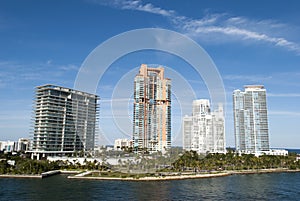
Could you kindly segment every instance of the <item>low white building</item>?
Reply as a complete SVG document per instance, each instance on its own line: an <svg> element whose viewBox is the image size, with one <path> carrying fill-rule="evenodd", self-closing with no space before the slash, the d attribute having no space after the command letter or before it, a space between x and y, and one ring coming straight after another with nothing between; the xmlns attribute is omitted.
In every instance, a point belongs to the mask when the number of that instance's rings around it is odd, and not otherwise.
<svg viewBox="0 0 300 201"><path fill-rule="evenodd" d="M0 141L0 151L9 152L13 152L26 151L28 150L30 141L27 139L23 138L19 138L17 142L8 140L9 141Z"/></svg>
<svg viewBox="0 0 300 201"><path fill-rule="evenodd" d="M29 139L23 138L19 138L17 143L16 150L16 151L20 152L18 151L27 151L29 149L29 145L30 143Z"/></svg>
<svg viewBox="0 0 300 201"><path fill-rule="evenodd" d="M263 154L270 155L283 156L287 156L288 155L288 151L283 149L284 150L278 149L270 149L272 150L263 152Z"/></svg>
<svg viewBox="0 0 300 201"><path fill-rule="evenodd" d="M0 151L8 152L12 152L15 151L16 145L17 144L13 141L0 141Z"/></svg>
<svg viewBox="0 0 300 201"><path fill-rule="evenodd" d="M103 160L94 158L78 157L65 157L53 156L49 156L48 155L47 160L52 162L55 161L65 161L71 164L74 164L79 163L81 165L85 165L87 161L88 162L92 162L96 161L97 162L101 162L99 163L103 162Z"/></svg>
<svg viewBox="0 0 300 201"><path fill-rule="evenodd" d="M114 145L114 150L120 151L124 149L133 147L133 140L125 139L116 139Z"/></svg>

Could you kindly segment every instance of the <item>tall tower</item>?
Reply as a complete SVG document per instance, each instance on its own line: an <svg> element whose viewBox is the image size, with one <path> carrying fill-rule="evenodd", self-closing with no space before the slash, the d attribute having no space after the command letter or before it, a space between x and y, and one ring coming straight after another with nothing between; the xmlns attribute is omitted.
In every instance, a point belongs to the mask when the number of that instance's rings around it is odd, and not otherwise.
<svg viewBox="0 0 300 201"><path fill-rule="evenodd" d="M134 96L133 119L133 142L134 150L138 152L145 151L151 152L162 151L171 147L171 80L167 78L164 78L164 68L160 67L156 68L149 68L146 64L142 64L139 71L134 80Z"/></svg>
<svg viewBox="0 0 300 201"><path fill-rule="evenodd" d="M96 128L98 117L98 96L91 94L63 87L51 85L44 85L36 88L36 93L34 113L35 117L34 122L34 127L31 152L33 153L32 157L36 156L38 159L41 157L56 155L67 155L72 154L78 151L90 151L94 149L95 141Z"/></svg>
<svg viewBox="0 0 300 201"><path fill-rule="evenodd" d="M191 140L191 149L198 152L199 153L205 153L212 148L212 119L210 115L210 105L209 100L205 99L201 99L199 100L194 100L193 102L192 123L193 121L192 128L192 132L193 134Z"/></svg>
<svg viewBox="0 0 300 201"><path fill-rule="evenodd" d="M182 134L183 132L183 149L187 151L190 151L191 149L191 143L193 132L192 134L193 120L192 116L189 116L187 115L183 117Z"/></svg>
<svg viewBox="0 0 300 201"><path fill-rule="evenodd" d="M245 87L244 85L245 91L235 90L233 93L234 127L235 138L236 150L246 153L259 153L263 151L269 151L269 145L268 122L267 114L266 95L266 89L261 85L250 85Z"/></svg>
<svg viewBox="0 0 300 201"><path fill-rule="evenodd" d="M191 133L191 150L196 151L201 154L212 153L225 153L225 135L224 118L223 109L222 105L219 105L217 110L211 111L210 103L208 99L193 100L192 126ZM186 135L186 133L183 134Z"/></svg>

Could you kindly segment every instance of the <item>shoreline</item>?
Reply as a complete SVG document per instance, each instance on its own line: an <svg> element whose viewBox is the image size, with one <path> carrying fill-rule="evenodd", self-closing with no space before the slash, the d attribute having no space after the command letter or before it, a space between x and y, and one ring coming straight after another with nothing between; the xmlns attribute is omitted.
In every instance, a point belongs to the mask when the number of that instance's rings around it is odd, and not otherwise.
<svg viewBox="0 0 300 201"><path fill-rule="evenodd" d="M54 171L50 171L42 173L37 175L38 174L33 175L27 174L0 174L0 179L3 178L28 178L41 179L58 174L78 174L83 171L77 171L69 170L71 171L65 170L52 170Z"/></svg>
<svg viewBox="0 0 300 201"><path fill-rule="evenodd" d="M143 177L139 178L129 177L124 178L120 177L104 177L98 176L100 177L78 176L68 176L68 179L78 179L97 180L105 180L126 181L158 181L177 180L196 179L207 178L211 178L228 176L233 175L238 175L245 174L243 175L252 174L256 174L277 173L287 173L300 172L300 169L295 170L283 169L262 169L258 170L251 170L231 171L227 171L212 173L204 174L184 175L169 176L149 177Z"/></svg>
<svg viewBox="0 0 300 201"><path fill-rule="evenodd" d="M19 174L21 175L15 174L0 174L0 178L32 178L37 179L35 178L40 179L42 179L42 175L31 175Z"/></svg>
<svg viewBox="0 0 300 201"><path fill-rule="evenodd" d="M84 171L86 172L78 171L73 171L61 170L49 171L55 174L48 173L50 172L43 173L39 175L27 175L23 174L19 175L15 174L0 174L0 178L25 178L41 179L46 178L53 175L60 174L76 174L76 175L66 177L69 179L74 179L97 180L103 180L126 181L157 181L180 180L193 179L210 178L221 177L233 175L240 175L255 174L278 173L289 173L300 172L300 169L295 170L283 169L261 169L255 170L226 171L210 173L196 174L187 174L168 176L160 176L142 177L138 178L130 177L121 178L123 177L112 177L90 176L85 176L93 172L91 171Z"/></svg>
<svg viewBox="0 0 300 201"><path fill-rule="evenodd" d="M203 178L210 178L217 177L228 176L231 174L225 173L218 173L214 174L207 174L189 175L172 176L168 176L150 177L143 177L139 178L129 177L124 178L120 177L87 177L73 176L69 176L68 179L78 179L97 180L109 180L128 181L157 181L176 180L192 179Z"/></svg>

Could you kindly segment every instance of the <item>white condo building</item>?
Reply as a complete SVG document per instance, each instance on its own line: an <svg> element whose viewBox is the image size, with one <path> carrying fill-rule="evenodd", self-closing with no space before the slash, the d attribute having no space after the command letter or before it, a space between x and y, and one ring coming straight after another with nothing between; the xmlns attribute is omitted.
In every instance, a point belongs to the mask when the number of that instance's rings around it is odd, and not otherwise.
<svg viewBox="0 0 300 201"><path fill-rule="evenodd" d="M30 143L29 139L21 138L19 138L17 142L15 141L0 141L0 151L9 152L20 152L27 151L29 147L29 143Z"/></svg>
<svg viewBox="0 0 300 201"><path fill-rule="evenodd" d="M182 131L184 136L183 137L183 149L186 150L191 150L191 146L192 130L193 120L192 116L187 116L187 115L183 117L183 128L182 126L183 131Z"/></svg>
<svg viewBox="0 0 300 201"><path fill-rule="evenodd" d="M120 151L124 149L134 148L133 147L133 140L125 139L116 139L114 143L114 150L116 151Z"/></svg>
<svg viewBox="0 0 300 201"><path fill-rule="evenodd" d="M38 159L41 157L61 155L71 155L77 152L82 151L86 152L94 150L96 130L98 121L98 114L99 110L98 105L99 96L63 87L51 85L44 85L36 88L36 92L34 112L34 118L32 146L30 152L32 152L32 158L36 157Z"/></svg>
<svg viewBox="0 0 300 201"><path fill-rule="evenodd" d="M0 151L3 151L7 153L7 152L11 152L15 151L16 143L13 141L0 141Z"/></svg>
<svg viewBox="0 0 300 201"><path fill-rule="evenodd" d="M183 119L183 148L186 150L192 150L196 151L200 154L215 153L225 153L226 149L225 148L225 132L223 106L219 105L217 110L212 112L210 105L209 100L205 99L202 99L193 101L193 111L192 116L185 116Z"/></svg>
<svg viewBox="0 0 300 201"><path fill-rule="evenodd" d="M251 153L258 154L262 152L269 151L269 145L268 122L267 114L266 95L266 89L261 85L251 85L249 86L244 86L245 91L235 90L233 93L234 127L235 138L236 150L243 153Z"/></svg>

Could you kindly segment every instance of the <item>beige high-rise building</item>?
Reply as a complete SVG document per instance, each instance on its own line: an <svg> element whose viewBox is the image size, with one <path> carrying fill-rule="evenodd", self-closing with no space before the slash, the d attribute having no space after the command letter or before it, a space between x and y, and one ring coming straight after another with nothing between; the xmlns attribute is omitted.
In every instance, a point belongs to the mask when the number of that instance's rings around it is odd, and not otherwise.
<svg viewBox="0 0 300 201"><path fill-rule="evenodd" d="M164 67L153 68L149 67L145 64L142 64L139 71L134 80L134 95L133 118L133 144L135 152L149 152L164 151L171 147L171 80L167 78L164 78Z"/></svg>

